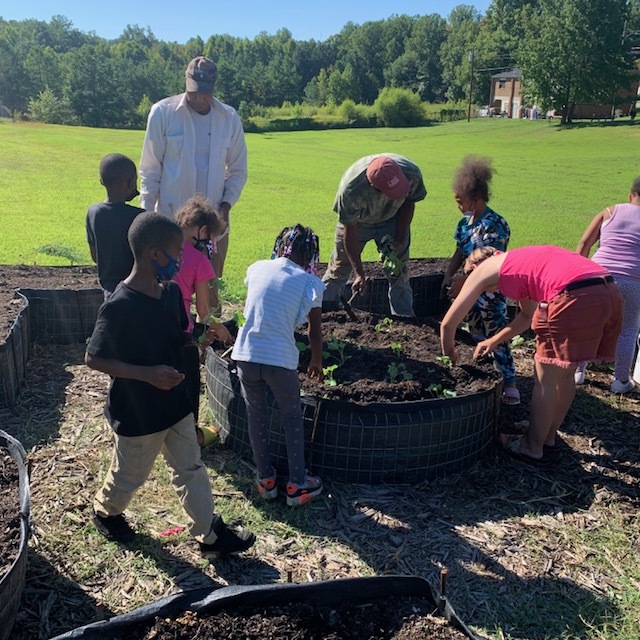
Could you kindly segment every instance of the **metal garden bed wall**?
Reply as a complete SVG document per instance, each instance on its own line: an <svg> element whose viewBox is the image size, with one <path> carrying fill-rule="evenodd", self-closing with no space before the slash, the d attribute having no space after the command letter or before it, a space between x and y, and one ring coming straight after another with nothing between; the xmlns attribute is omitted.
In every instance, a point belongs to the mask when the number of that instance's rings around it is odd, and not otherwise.
<svg viewBox="0 0 640 640"><path fill-rule="evenodd" d="M6 449L18 466L19 480L20 537L18 554L0 581L0 640L8 640L11 636L11 632L20 603L21 597L25 582L27 561L27 541L29 533L30 501L29 483L26 462L26 453L20 442L0 429L0 447Z"/></svg>
<svg viewBox="0 0 640 640"><path fill-rule="evenodd" d="M302 396L307 464L313 471L324 477L345 482L370 484L389 483L415 483L462 471L491 452L495 444L501 385L499 381L490 390L466 396L412 402L371 404L367 405ZM206 383L209 406L215 423L219 425L221 442L245 459L252 461L245 407L235 366L208 349L206 360ZM286 474L287 466L286 443L278 408L273 397L268 393L270 450L278 472Z"/></svg>
<svg viewBox="0 0 640 640"><path fill-rule="evenodd" d="M84 342L92 333L98 310L103 301L102 289L36 289L22 288L17 291L17 295L26 301L26 305L19 313L6 338L6 342L0 346L0 406L13 406L25 377L25 370L29 355L30 347L33 343L66 345Z"/></svg>

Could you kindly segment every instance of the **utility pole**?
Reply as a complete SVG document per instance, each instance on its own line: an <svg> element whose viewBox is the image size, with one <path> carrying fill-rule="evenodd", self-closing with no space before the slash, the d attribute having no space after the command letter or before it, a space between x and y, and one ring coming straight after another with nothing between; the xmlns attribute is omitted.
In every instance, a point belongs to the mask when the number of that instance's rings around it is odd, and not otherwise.
<svg viewBox="0 0 640 640"><path fill-rule="evenodd" d="M468 59L470 63L470 68L469 91L468 108L467 121L470 122L471 112L472 99L474 67L474 54L473 50L468 54Z"/></svg>

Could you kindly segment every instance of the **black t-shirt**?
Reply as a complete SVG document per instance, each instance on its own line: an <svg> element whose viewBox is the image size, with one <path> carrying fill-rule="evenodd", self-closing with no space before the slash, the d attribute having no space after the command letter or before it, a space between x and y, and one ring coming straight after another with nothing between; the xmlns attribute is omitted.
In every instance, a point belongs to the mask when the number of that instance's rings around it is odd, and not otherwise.
<svg viewBox="0 0 640 640"><path fill-rule="evenodd" d="M125 279L131 271L133 264L133 257L128 242L127 236L129 228L135 217L145 210L125 203L116 203L102 202L89 206L86 218L86 232L88 244L95 247L98 270L98 278L103 289L113 291L118 283Z"/></svg>
<svg viewBox="0 0 640 640"><path fill-rule="evenodd" d="M163 364L171 366L184 373L183 344L188 322L179 286L173 282L163 283L163 291L160 299L148 296L121 283L107 301L100 307L95 327L87 348L89 355L107 359L116 359L132 365L151 366ZM104 414L115 432L124 436L138 436L157 432L168 428L192 412L185 381L167 392L145 382L121 378L113 378L110 387Z"/></svg>

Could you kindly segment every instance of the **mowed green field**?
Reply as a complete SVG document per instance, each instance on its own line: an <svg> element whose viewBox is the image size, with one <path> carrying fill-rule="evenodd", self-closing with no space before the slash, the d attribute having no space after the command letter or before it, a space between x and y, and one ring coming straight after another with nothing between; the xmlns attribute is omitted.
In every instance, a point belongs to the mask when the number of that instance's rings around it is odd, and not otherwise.
<svg viewBox="0 0 640 640"><path fill-rule="evenodd" d="M249 178L240 202L233 208L231 246L224 279L233 290L241 286L246 267L253 261L269 256L275 236L284 226L299 222L313 227L320 236L323 261L329 257L336 217L331 207L342 172L357 158L373 153L392 152L408 156L422 168L429 193L426 200L418 204L412 230L412 257L441 257L450 255L454 248L452 236L459 217L451 191L453 174L466 153L492 157L496 173L492 186L492 207L506 218L512 229L512 247L550 243L573 249L591 218L605 206L625 200L631 182L639 172L640 123L621 122L578 125L563 129L553 122L498 119L480 119L409 129L359 129L246 135L249 152ZM87 206L106 197L98 177L98 163L106 153L123 152L138 164L144 132L7 122L0 123L0 264L69 264L69 260L37 252L42 245L59 244L70 248L91 263L83 229ZM372 246L366 250L365 259L377 258Z"/></svg>

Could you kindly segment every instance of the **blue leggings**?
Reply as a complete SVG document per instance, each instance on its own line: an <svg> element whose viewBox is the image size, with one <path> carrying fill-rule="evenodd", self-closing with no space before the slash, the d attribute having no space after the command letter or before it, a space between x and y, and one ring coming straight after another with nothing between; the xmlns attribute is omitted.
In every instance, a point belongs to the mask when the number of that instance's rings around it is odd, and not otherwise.
<svg viewBox="0 0 640 640"><path fill-rule="evenodd" d="M237 361L238 374L247 411L249 437L259 478L271 477L274 473L269 446L266 392L268 387L275 397L281 417L286 443L289 473L289 481L299 484L304 482L305 476L303 416L300 399L300 384L297 370L291 370L280 367L249 362Z"/></svg>
<svg viewBox="0 0 640 640"><path fill-rule="evenodd" d="M493 336L509 324L506 300L501 293L484 293L474 304L466 318L471 336L478 342ZM493 352L495 366L502 375L505 384L514 384L516 376L513 358L509 343L505 342L498 346Z"/></svg>

